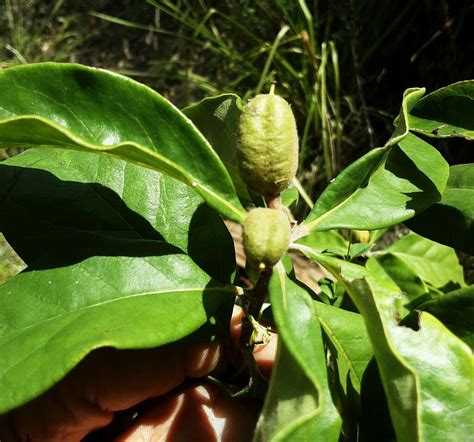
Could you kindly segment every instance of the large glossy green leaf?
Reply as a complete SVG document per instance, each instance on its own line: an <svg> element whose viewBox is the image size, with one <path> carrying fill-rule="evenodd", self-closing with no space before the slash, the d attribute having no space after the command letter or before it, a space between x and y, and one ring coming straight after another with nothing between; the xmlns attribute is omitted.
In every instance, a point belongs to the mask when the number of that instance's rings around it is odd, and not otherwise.
<svg viewBox="0 0 474 442"><path fill-rule="evenodd" d="M204 137L186 117L170 103L149 88L125 77L105 71L69 64L44 63L10 68L0 72L0 147L25 146L53 146L81 150L93 153L106 153L168 174L195 188L210 205L232 220L242 223L244 212L227 171Z"/></svg>
<svg viewBox="0 0 474 442"><path fill-rule="evenodd" d="M274 319L279 331L279 346L277 358L262 413L257 426L255 441L286 441L291 440L326 441L337 441L339 436L341 421L333 402L329 388L325 353L315 304L308 293L289 279L283 267L277 266L270 282L269 291Z"/></svg>
<svg viewBox="0 0 474 442"><path fill-rule="evenodd" d="M416 131L428 136L443 137L463 137L474 140L474 80L467 80L452 84L437 90L430 94L419 100L411 110L408 119L408 123L410 130Z"/></svg>
<svg viewBox="0 0 474 442"><path fill-rule="evenodd" d="M468 164L457 165L450 167L450 174L446 187L443 192L441 200L405 223L409 228L426 237L446 245L451 246L474 256L474 163Z"/></svg>
<svg viewBox="0 0 474 442"><path fill-rule="evenodd" d="M60 149L41 148L29 150L0 164L0 229L13 247L32 269L41 269L69 265L91 256L153 256L158 243L164 241L169 244L169 248L189 254L208 274L223 282L229 282L235 270L235 262L232 239L218 214L206 205L196 192L178 181L155 171L113 158Z"/></svg>
<svg viewBox="0 0 474 442"><path fill-rule="evenodd" d="M450 292L439 298L428 302L420 306L421 309L430 313L435 316L448 328L465 342L474 350L474 326L473 322L474 314L474 285Z"/></svg>
<svg viewBox="0 0 474 442"><path fill-rule="evenodd" d="M414 233L410 233L397 241L380 253L388 253L396 256L412 267L421 278L424 281L437 288L441 288L451 283L464 284L463 270L453 249L422 237Z"/></svg>
<svg viewBox="0 0 474 442"><path fill-rule="evenodd" d="M344 286L364 318L387 396L390 412L398 440L425 441L443 441L449 436L449 440L462 440L469 439L473 432L472 418L474 407L472 403L473 359L471 349L431 314L424 312L419 315L419 330L400 325L394 312L396 299L403 296L399 289L391 283L378 278L366 268L314 252L303 246L299 246L300 250L332 272Z"/></svg>
<svg viewBox="0 0 474 442"><path fill-rule="evenodd" d="M103 346L122 348L154 347L178 340L200 329L199 339L211 339L218 333L225 332L233 300L233 287L219 285L198 267L197 263L215 278L229 282L235 270L232 241L220 217L190 188L170 177L117 159L60 149L43 148L30 150L0 164L0 227L29 265L28 271L17 276L0 287L0 382L2 389L0 413L25 402L39 394L61 378L91 350Z"/></svg>
<svg viewBox="0 0 474 442"><path fill-rule="evenodd" d="M168 247L163 247L163 255L145 258L129 257L92 257L72 266L33 272L24 272L0 286L0 413L21 405L45 391L72 369L89 352L97 347L110 346L122 349L151 348L179 340L207 325L211 328L202 334L201 339L210 339L221 331L232 307L234 286L218 286L184 254L169 254ZM158 244L154 254L160 254Z"/></svg>
<svg viewBox="0 0 474 442"><path fill-rule="evenodd" d="M337 357L339 368L349 375L352 388L353 387L359 394L363 375L366 368L373 355L373 351L362 316L359 314L351 312L329 305L317 301L315 305L319 321L328 339L330 340L337 352ZM346 379L342 386L347 390L347 384L350 380Z"/></svg>
<svg viewBox="0 0 474 442"><path fill-rule="evenodd" d="M411 134L407 134L397 145L374 149L343 171L325 190L300 228L299 235L303 236L314 230L326 230L336 228L371 230L393 225L412 217L440 199L448 177L448 165L436 149L422 140Z"/></svg>

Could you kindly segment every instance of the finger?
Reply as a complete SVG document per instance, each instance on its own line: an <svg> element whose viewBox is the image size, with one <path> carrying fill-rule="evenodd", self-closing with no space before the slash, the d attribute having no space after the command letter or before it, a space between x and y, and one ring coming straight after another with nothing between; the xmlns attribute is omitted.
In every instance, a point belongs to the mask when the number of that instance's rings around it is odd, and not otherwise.
<svg viewBox="0 0 474 442"><path fill-rule="evenodd" d="M265 344L256 346L253 352L256 363L261 372L265 377L270 378L272 369L275 361L278 342L278 334L270 332L268 342ZM230 325L231 341L234 348L238 348L240 335L242 328L242 321L244 317L244 311L238 306L234 306L233 314L232 316Z"/></svg>
<svg viewBox="0 0 474 442"><path fill-rule="evenodd" d="M251 440L256 423L259 409L257 402L249 399L239 400L230 397L227 393L208 383L199 383L173 392L162 398L157 402L146 412L124 433L118 438L116 442L163 441L186 441L201 442Z"/></svg>
<svg viewBox="0 0 474 442"><path fill-rule="evenodd" d="M71 372L59 383L40 397L12 412L6 420L14 435L11 440L58 441L79 441L90 432L108 425L113 417L113 412L129 408L147 399L160 396L179 386L187 376L205 375L217 366L222 350L222 344L211 343L196 346L172 345L150 350L118 350L111 348L99 349L90 354Z"/></svg>
<svg viewBox="0 0 474 442"><path fill-rule="evenodd" d="M185 355L185 376L194 378L203 377L210 373L224 368L226 364L226 357L224 344L220 343L201 343L187 348Z"/></svg>
<svg viewBox="0 0 474 442"><path fill-rule="evenodd" d="M254 350L253 353L256 363L260 371L265 377L270 378L275 361L278 343L278 335L274 333L270 333L270 338L266 344L257 346Z"/></svg>
<svg viewBox="0 0 474 442"><path fill-rule="evenodd" d="M225 364L226 359L223 345L218 343L205 343L194 346L186 346L172 345L150 350L130 350L100 349L90 354L70 373L59 383L46 393L35 400L11 413L8 417L8 421L16 435L14 440L21 440L24 435L26 440L45 441L58 440L69 441L79 440L91 431L106 425L112 420L113 412L129 408L147 399L165 394L182 383L185 377L201 377ZM267 347L257 348L255 354L263 373L270 374L277 339L273 339ZM231 336L238 338L242 314L241 310L237 309L231 323Z"/></svg>

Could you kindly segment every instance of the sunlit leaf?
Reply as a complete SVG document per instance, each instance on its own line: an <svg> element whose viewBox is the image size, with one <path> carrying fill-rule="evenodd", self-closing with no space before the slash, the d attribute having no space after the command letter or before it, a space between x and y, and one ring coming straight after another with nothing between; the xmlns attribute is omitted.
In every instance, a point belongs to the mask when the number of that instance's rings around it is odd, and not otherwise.
<svg viewBox="0 0 474 442"><path fill-rule="evenodd" d="M474 80L467 80L455 83L439 89L429 94L418 101L409 113L408 119L408 123L410 130L416 131L428 136L441 137L463 137L469 139L474 140Z"/></svg>
<svg viewBox="0 0 474 442"><path fill-rule="evenodd" d="M421 313L419 319L419 328L416 330L400 325L395 314L395 300L403 295L397 286L378 277L364 267L314 252L302 245L299 249L325 267L342 283L364 318L388 401L390 412L398 440L441 440L447 433L451 439L462 440L469 438L472 433L472 417L474 409L471 399L472 388L473 356L470 348L432 315L426 312Z"/></svg>
<svg viewBox="0 0 474 442"><path fill-rule="evenodd" d="M332 401L328 383L325 352L320 327L314 302L306 291L294 283L287 277L284 269L278 265L270 282L269 290L274 318L279 331L279 346L277 358L262 413L258 422L255 441L286 441L291 440L338 441L341 422L340 417Z"/></svg>
<svg viewBox="0 0 474 442"><path fill-rule="evenodd" d="M310 231L343 228L365 230L372 230L390 226L410 218L440 200L448 177L449 166L436 149L412 134L408 134L398 144L389 147L374 149L344 170L325 190L319 198L311 212L299 228L298 236L306 236Z"/></svg>
<svg viewBox="0 0 474 442"><path fill-rule="evenodd" d="M0 147L27 146L49 146L80 150L92 153L107 154L163 172L193 187L213 207L232 220L242 223L244 212L227 171L217 155L203 136L187 118L169 102L146 86L122 76L105 71L72 64L41 63L14 67L0 71Z"/></svg>

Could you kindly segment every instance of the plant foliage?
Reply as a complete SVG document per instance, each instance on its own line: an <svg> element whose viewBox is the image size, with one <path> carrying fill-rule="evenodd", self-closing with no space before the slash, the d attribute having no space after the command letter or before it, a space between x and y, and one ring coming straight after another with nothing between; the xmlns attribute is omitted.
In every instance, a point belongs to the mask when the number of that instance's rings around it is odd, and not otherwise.
<svg viewBox="0 0 474 442"><path fill-rule="evenodd" d="M59 381L91 351L102 346L130 349L157 347L180 340L207 341L226 336L232 305L238 289L234 284L235 262L232 241L220 215L241 224L252 204L263 204L246 188L235 164L236 130L240 113L239 97L230 94L211 97L180 112L159 94L123 76L81 66L48 63L11 68L0 72L0 148L23 146L34 147L0 164L0 230L29 267L0 287L0 414L32 400ZM318 263L327 272L326 289L318 295L298 281L290 265L276 264L268 288L273 318L280 337L277 358L255 434L255 440L357 440L363 418L370 366L377 365L393 429L398 440L468 440L472 434L472 285L467 287L453 247L472 253L473 164L450 167L437 150L423 139L422 135L472 137L474 81L464 81L423 97L423 89L410 89L405 93L393 135L384 146L371 150L330 183L306 218L293 229L290 249ZM375 250L374 244L387 228L403 221L415 230L393 244ZM364 235L343 235L334 229L369 230L363 242L351 241Z"/></svg>

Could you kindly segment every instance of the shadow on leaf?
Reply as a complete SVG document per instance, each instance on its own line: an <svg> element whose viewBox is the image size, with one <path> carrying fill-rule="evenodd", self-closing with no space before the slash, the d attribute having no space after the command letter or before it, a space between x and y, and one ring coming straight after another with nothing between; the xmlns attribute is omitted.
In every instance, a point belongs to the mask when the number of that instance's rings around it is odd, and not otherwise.
<svg viewBox="0 0 474 442"><path fill-rule="evenodd" d="M0 165L0 228L11 245L28 265L28 270L36 270L68 266L93 256L150 256L174 253L183 253L180 249L164 241L163 236L143 217L129 209L117 193L98 183L83 183L68 181L62 181L49 172L35 169Z"/></svg>

